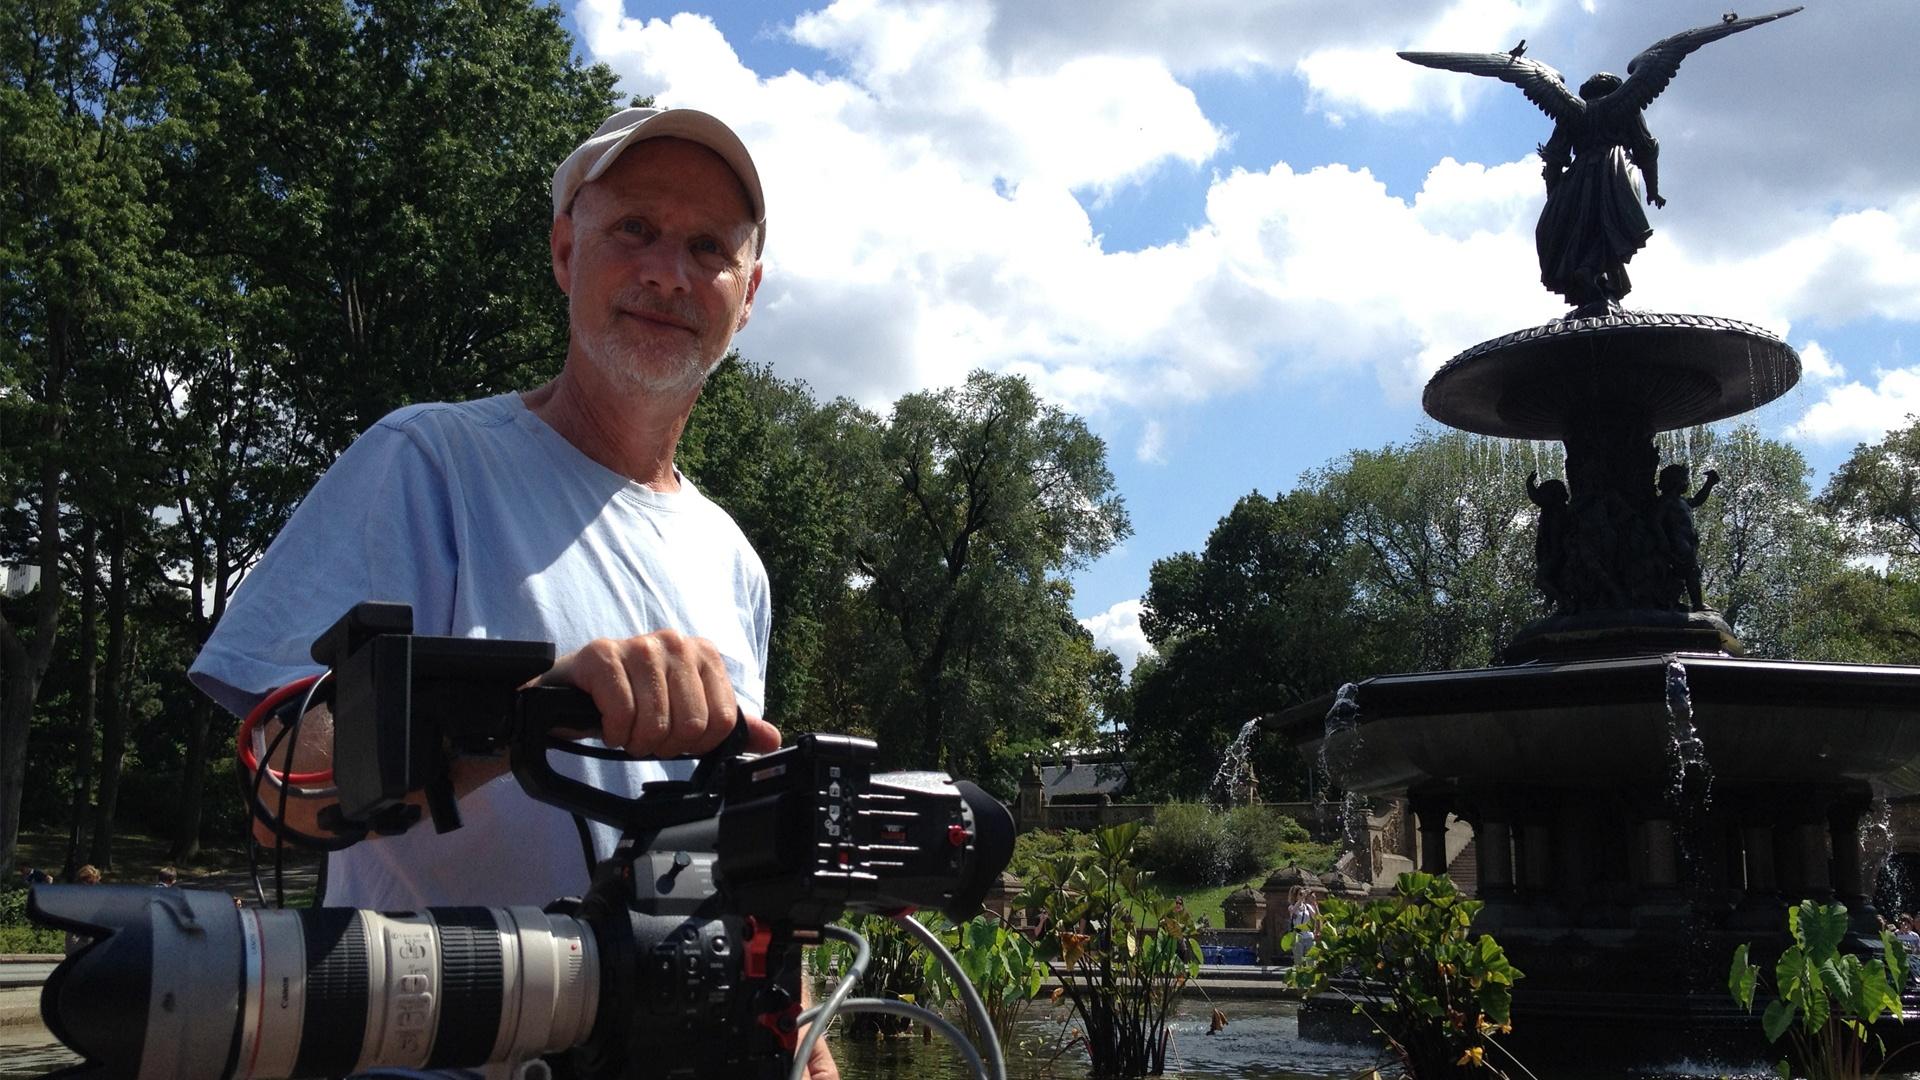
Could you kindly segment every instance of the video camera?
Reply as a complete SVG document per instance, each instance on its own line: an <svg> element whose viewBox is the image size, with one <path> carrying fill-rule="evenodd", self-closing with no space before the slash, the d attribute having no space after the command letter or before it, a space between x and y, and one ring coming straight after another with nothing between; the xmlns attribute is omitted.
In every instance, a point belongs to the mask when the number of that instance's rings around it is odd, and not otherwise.
<svg viewBox="0 0 1920 1080"><path fill-rule="evenodd" d="M384 1067L439 1069L522 1062L520 1077L580 1077L769 1078L801 1075L809 1047L839 1006L925 1013L906 1003L845 1001L866 953L864 941L831 923L846 913L891 914L934 907L959 922L971 918L1012 853L1013 824L1007 809L973 785L931 772L875 773L876 744L862 738L814 733L764 756L739 753L740 723L729 745L698 762L690 780L654 782L628 799L556 772L548 754L584 752L557 733L598 728L590 698L574 688L524 685L554 663L551 643L415 636L405 604L358 604L313 645L314 659L331 671L338 812L327 822L346 837L403 830L420 817L408 795L422 792L437 829L459 827L448 767L455 754L506 754L516 779L532 797L623 831L613 855L598 865L587 895L536 907L434 908L418 911L238 909L224 893L131 886L36 886L27 905L33 921L94 939L55 969L41 995L46 1026L85 1061L56 1076L99 1079L325 1077ZM854 968L821 1008L801 1013L801 949L828 937L857 945ZM970 1010L982 1009L960 976ZM939 942L908 918L922 942Z"/></svg>

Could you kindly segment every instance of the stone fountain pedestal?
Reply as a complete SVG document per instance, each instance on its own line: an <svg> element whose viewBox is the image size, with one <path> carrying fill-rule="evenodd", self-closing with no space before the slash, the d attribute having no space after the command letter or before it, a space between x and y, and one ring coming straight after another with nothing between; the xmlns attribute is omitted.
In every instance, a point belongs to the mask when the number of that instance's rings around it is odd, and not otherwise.
<svg viewBox="0 0 1920 1080"><path fill-rule="evenodd" d="M1453 358L1428 383L1424 405L1436 419L1483 435L1564 441L1568 475L1559 487L1541 486L1540 583L1553 611L1515 635L1497 668L1379 675L1279 715L1271 725L1330 769L1334 783L1358 796L1408 799L1423 835L1441 835L1451 814L1475 829L1480 919L1527 976L1515 989L1512 1046L1529 1063L1563 1060L1569 1051L1644 1063L1707 1057L1759 1060L1769 1054L1756 1017L1736 1009L1725 983L1734 948L1748 941L1763 968L1786 944L1785 907L1804 898L1845 903L1852 915L1852 948L1878 949L1872 875L1862 838L1882 797L1920 794L1920 669L1753 659L1716 612L1692 609L1672 543L1673 492L1658 492L1658 432L1735 416L1781 396L1799 379L1799 359L1785 343L1755 326L1707 317L1624 312L1591 318L1568 318L1482 343ZM1334 1033L1346 1022L1344 1008L1309 1006L1302 1031ZM1444 854L1423 843L1424 870L1444 874ZM1885 1033L1889 1050L1920 1038L1896 1027Z"/></svg>

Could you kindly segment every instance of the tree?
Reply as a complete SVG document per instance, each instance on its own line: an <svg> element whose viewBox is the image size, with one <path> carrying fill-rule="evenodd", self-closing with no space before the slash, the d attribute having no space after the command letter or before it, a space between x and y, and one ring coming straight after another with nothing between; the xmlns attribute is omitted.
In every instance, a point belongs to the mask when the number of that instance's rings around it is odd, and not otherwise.
<svg viewBox="0 0 1920 1080"><path fill-rule="evenodd" d="M1545 613L1533 585L1534 516L1523 489L1526 471L1560 472L1560 453L1461 432L1421 433L1407 445L1351 453L1340 466L1314 475L1312 485L1338 507L1350 556L1356 559L1360 612L1387 636L1389 662L1402 671L1480 666L1493 662L1517 629Z"/></svg>
<svg viewBox="0 0 1920 1080"><path fill-rule="evenodd" d="M857 493L837 472L832 449L855 410L845 402L817 405L803 383L778 380L767 368L741 361L736 353L712 373L695 406L676 453L676 465L708 496L725 508L745 532L769 573L773 612L766 705L768 716L784 728L844 730L817 701L818 685L831 658L825 653L826 624L834 607L845 602L852 567L848 541L856 529Z"/></svg>
<svg viewBox="0 0 1920 1080"><path fill-rule="evenodd" d="M1203 797L1228 745L1246 721L1299 703L1352 677L1370 652L1366 625L1352 616L1358 589L1336 505L1315 491L1299 490L1272 500L1256 491L1240 499L1212 531L1201 554L1181 553L1154 562L1142 614L1142 628L1157 655L1142 659L1133 672L1133 712L1128 731L1129 748L1144 788L1165 796ZM1286 789L1283 777L1298 775L1297 756L1274 740L1261 740L1254 746L1256 774L1268 779L1270 797Z"/></svg>
<svg viewBox="0 0 1920 1080"><path fill-rule="evenodd" d="M1860 444L1833 476L1821 497L1821 503L1845 529L1861 554L1881 555L1909 566L1920 560L1920 420L1910 416L1908 426L1890 432L1877 444Z"/></svg>
<svg viewBox="0 0 1920 1080"><path fill-rule="evenodd" d="M1845 571L1840 536L1813 502L1807 479L1811 471L1797 448L1763 437L1752 425L1741 424L1725 432L1697 428L1675 447L1675 456L1690 459L1697 480L1705 464L1715 466L1723 479L1711 498L1696 513L1703 584L1710 605L1720 612L1753 655L1831 659L1831 647L1808 634L1804 622L1810 597L1831 592L1829 583Z"/></svg>
<svg viewBox="0 0 1920 1080"><path fill-rule="evenodd" d="M1806 590L1797 606L1795 653L1809 658L1888 663L1920 663L1920 420L1910 419L1908 426L1888 433L1879 444L1861 444L1833 475L1817 503L1831 520L1847 565Z"/></svg>
<svg viewBox="0 0 1920 1080"><path fill-rule="evenodd" d="M850 423L845 433L843 479L862 500L858 531L851 543L859 602L845 609L839 634L849 647L834 662L858 667L864 709L893 760L950 770L1011 787L1013 755L1051 740L1091 737L1092 718L1057 714L1060 665L1089 655L1075 652L1069 588L1056 577L1099 555L1128 534L1131 526L1105 463L1105 446L1079 419L1040 402L1023 378L975 372L960 387L903 396L885 424Z"/></svg>
<svg viewBox="0 0 1920 1080"><path fill-rule="evenodd" d="M6 688L0 710L0 874L12 873L25 775L28 732L37 694L54 655L61 606L66 599L62 573L68 541L63 513L73 463L100 428L83 422L76 401L89 379L111 379L125 364L128 343L139 339L164 286L159 242L167 219L158 189L156 147L177 134L170 104L192 83L193 71L178 61L184 27L165 3L134 0L68 1L27 6L0 34L0 203L0 323L0 369L9 392L1 397L9 510L30 507L30 537L18 551L42 572L39 596L19 625L12 614L0 621L0 675Z"/></svg>
<svg viewBox="0 0 1920 1080"><path fill-rule="evenodd" d="M1557 472L1558 455L1464 433L1422 433L1409 443L1354 453L1303 478L1302 485L1281 498L1247 495L1215 529L1201 554L1180 553L1153 566L1141 625L1160 656L1136 669L1130 743L1149 789L1166 797L1202 797L1226 747L1243 724L1375 673L1483 665L1492 662L1515 630L1544 611L1531 583L1533 529L1523 481L1526 470ZM1303 793L1306 769L1296 756L1266 740L1255 743L1256 767L1271 792Z"/></svg>

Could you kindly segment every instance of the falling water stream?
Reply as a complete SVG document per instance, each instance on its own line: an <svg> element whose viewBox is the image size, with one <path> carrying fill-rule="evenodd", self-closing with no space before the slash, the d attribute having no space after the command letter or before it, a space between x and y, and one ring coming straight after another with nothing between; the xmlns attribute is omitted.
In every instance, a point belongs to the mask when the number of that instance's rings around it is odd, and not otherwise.
<svg viewBox="0 0 1920 1080"><path fill-rule="evenodd" d="M1221 763L1208 787L1208 801L1217 808L1227 808L1249 802L1257 788L1257 781L1251 762L1252 744L1260 729L1261 718L1255 717L1244 724L1224 752Z"/></svg>
<svg viewBox="0 0 1920 1080"><path fill-rule="evenodd" d="M1669 754L1674 777L1669 789L1669 801L1678 816L1689 817L1711 806L1713 774L1693 722L1693 709L1685 665L1677 660L1668 660L1666 667L1666 708L1669 725Z"/></svg>

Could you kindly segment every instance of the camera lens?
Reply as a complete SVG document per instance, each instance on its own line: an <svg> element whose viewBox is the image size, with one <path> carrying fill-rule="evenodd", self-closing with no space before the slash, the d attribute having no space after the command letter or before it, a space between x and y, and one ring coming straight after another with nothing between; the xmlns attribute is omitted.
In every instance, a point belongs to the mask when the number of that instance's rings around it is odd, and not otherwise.
<svg viewBox="0 0 1920 1080"><path fill-rule="evenodd" d="M30 895L29 913L36 921L96 939L56 968L42 994L42 1014L52 1032L87 1061L64 1076L106 1078L325 1077L380 1065L441 1069L520 1060L584 1042L599 1004L599 951L591 930L580 920L531 908L431 908L418 913L351 910L237 910L224 893L134 886L40 886Z"/></svg>

